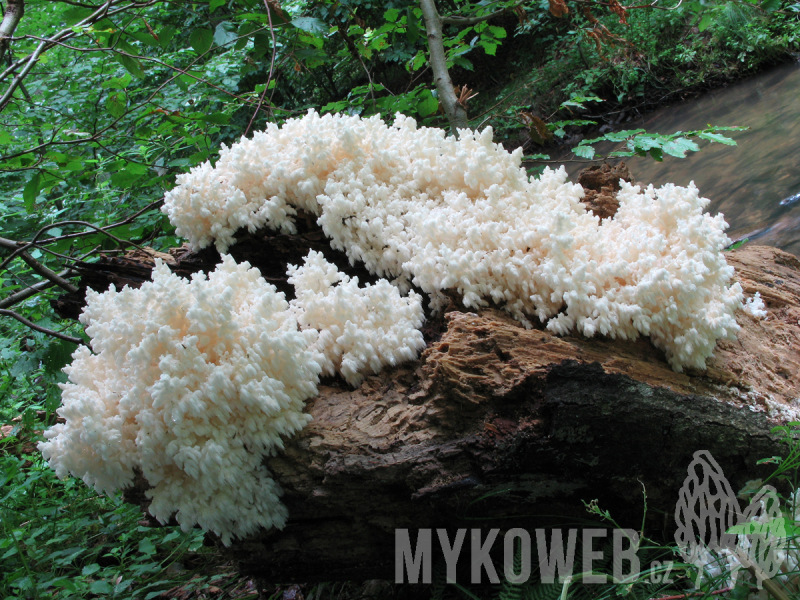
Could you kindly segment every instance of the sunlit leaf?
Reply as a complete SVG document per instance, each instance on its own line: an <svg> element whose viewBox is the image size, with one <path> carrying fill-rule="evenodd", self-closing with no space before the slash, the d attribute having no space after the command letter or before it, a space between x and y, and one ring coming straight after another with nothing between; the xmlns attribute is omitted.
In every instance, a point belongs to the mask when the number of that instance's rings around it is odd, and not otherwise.
<svg viewBox="0 0 800 600"><path fill-rule="evenodd" d="M699 138L714 142L725 144L726 145L735 146L738 144L734 140L725 136L719 134L713 133L700 132L698 135Z"/></svg>
<svg viewBox="0 0 800 600"><path fill-rule="evenodd" d="M237 38L237 34L234 30L234 25L229 21L224 21L219 23L215 29L213 39L214 43L220 46L223 46L231 42Z"/></svg>
<svg viewBox="0 0 800 600"><path fill-rule="evenodd" d="M301 30L312 34L323 34L327 32L328 26L325 22L318 18L312 17L298 17L293 19L292 20L292 25Z"/></svg>
<svg viewBox="0 0 800 600"><path fill-rule="evenodd" d="M389 8L384 14L384 19L389 22L393 23L397 21L400 13L399 9L393 8Z"/></svg>
<svg viewBox="0 0 800 600"><path fill-rule="evenodd" d="M663 152L675 157L684 158L687 152L699 150L699 146L694 142L685 138L678 138L668 142L662 146Z"/></svg>

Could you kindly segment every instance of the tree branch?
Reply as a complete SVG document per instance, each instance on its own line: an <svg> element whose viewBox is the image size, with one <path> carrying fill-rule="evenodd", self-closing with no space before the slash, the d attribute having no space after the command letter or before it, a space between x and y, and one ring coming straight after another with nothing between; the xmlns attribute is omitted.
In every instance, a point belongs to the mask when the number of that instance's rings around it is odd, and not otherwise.
<svg viewBox="0 0 800 600"><path fill-rule="evenodd" d="M52 281L46 280L29 286L1 300L0 301L0 308L7 308L16 304L38 293L55 285ZM73 271L70 269L66 269L57 275L61 277L67 277L72 275Z"/></svg>
<svg viewBox="0 0 800 600"><path fill-rule="evenodd" d="M446 57L443 43L442 22L433 0L420 0L420 4L424 17L428 41L430 64L434 74L434 79L439 98L449 122L453 135L460 129L469 129L466 108L460 104L454 90L454 87L447 68Z"/></svg>
<svg viewBox="0 0 800 600"><path fill-rule="evenodd" d="M11 83L2 98L0 98L0 111L2 111L7 105L13 95L14 92L24 79L37 61L40 54L44 51L45 43L41 43L30 57L27 63L23 69Z"/></svg>
<svg viewBox="0 0 800 600"><path fill-rule="evenodd" d="M264 4L267 12L268 22L271 36L272 48L269 75L268 73L268 78L257 105L245 130L244 135L246 137L263 103L267 91L272 80L274 69L276 53L276 43L271 12L268 0L264 0ZM274 119L274 114L271 107L272 103L270 102L269 114L272 119Z"/></svg>
<svg viewBox="0 0 800 600"><path fill-rule="evenodd" d="M45 328L35 324L31 321L13 311L5 309L0 309L0 315L9 316L19 321L30 328L41 333L55 337L59 339L80 345L84 345L87 343L80 338L71 336Z"/></svg>
<svg viewBox="0 0 800 600"><path fill-rule="evenodd" d="M452 16L441 18L441 23L444 25L469 26L474 25L505 13L513 7L500 9L491 13L479 16L469 17ZM520 6L518 4L514 6Z"/></svg>
<svg viewBox="0 0 800 600"><path fill-rule="evenodd" d="M0 246L5 248L14 250L11 257L5 260L2 266L5 267L12 257L18 256L28 264L34 272L62 288L71 293L77 292L79 288L68 281L55 272L51 270L29 255L24 249L20 248L17 242L4 238L0 237Z"/></svg>

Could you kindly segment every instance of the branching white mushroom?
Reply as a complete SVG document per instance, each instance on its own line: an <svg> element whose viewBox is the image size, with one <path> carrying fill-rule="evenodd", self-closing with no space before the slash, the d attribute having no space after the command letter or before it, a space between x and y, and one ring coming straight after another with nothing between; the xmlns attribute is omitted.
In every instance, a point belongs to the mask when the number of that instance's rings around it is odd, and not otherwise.
<svg viewBox="0 0 800 600"><path fill-rule="evenodd" d="M228 248L238 227L294 230L293 216L298 208L314 213L333 245L376 274L394 279L401 288L412 282L434 298L447 287L457 290L468 308L498 303L526 326L534 315L556 333L599 334L630 339L647 334L675 369L703 368L718 339L734 336L738 329L733 313L743 302L740 284L729 285L733 273L721 251L729 243L721 214L713 218L703 212L708 203L692 184L687 189L670 185L658 189L623 186L618 214L601 222L581 204L582 187L567 182L565 170L547 171L538 179L529 179L520 165L521 149L511 154L493 142L490 127L480 133L462 133L461 139L446 138L440 129L418 128L412 119L399 115L392 127L375 118L309 114L223 149L216 168L206 164L179 178L179 185L166 195L164 209L181 234L198 248L214 243L222 252Z"/></svg>

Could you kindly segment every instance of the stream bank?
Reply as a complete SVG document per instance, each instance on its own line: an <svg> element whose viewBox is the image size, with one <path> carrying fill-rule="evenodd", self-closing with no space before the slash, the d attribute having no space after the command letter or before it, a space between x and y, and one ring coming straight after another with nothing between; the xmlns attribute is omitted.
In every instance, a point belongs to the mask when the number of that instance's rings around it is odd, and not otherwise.
<svg viewBox="0 0 800 600"><path fill-rule="evenodd" d="M656 111L626 125L626 129L644 128L649 132L665 134L702 128L708 125L737 125L749 127L747 131L729 132L738 146L701 143L701 151L689 154L685 159L666 157L662 162L636 157L624 159L638 183L658 186L668 183L684 186L694 182L703 196L711 200L708 210L711 214L722 212L731 228L727 231L731 239L749 238L750 243L774 246L800 256L800 175L800 63L794 62L768 71L702 97ZM564 161L573 181L587 161ZM616 148L608 144L597 149L605 154Z"/></svg>

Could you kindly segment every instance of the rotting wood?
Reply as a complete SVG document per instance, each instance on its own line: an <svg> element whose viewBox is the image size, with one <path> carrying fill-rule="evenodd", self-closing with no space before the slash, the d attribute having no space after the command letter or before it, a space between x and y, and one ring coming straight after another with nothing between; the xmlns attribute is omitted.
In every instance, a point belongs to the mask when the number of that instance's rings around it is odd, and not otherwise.
<svg viewBox="0 0 800 600"><path fill-rule="evenodd" d="M737 316L742 329L737 340L720 342L707 370L675 373L646 337L633 342L574 336L558 337L540 329L527 330L500 310L467 313L454 302L446 316L426 324L429 344L420 359L367 378L355 391L338 379L323 380L319 395L307 403L313 422L266 464L284 490L291 519L284 530L264 532L229 548L244 572L271 581L316 581L394 577L394 531L399 528L533 528L585 524L588 516L582 502L596 500L622 524L639 527L646 489L650 530L669 532L676 500L694 451L709 450L737 490L749 479L768 475L770 466L756 467L756 460L782 452L769 429L793 417L800 406L800 260L775 248L752 246L727 254L748 297L758 290L768 305L769 317L761 320L742 312ZM328 245L311 227L295 236L256 233L231 248L267 273L285 273L285 263L300 263L311 237L319 248ZM101 289L126 278L145 280L154 258L150 256L100 261L91 281ZM169 265L184 274L214 265L214 251L194 254L186 250L172 251ZM136 488L127 497L147 505L141 488ZM353 269L339 255L338 264Z"/></svg>

